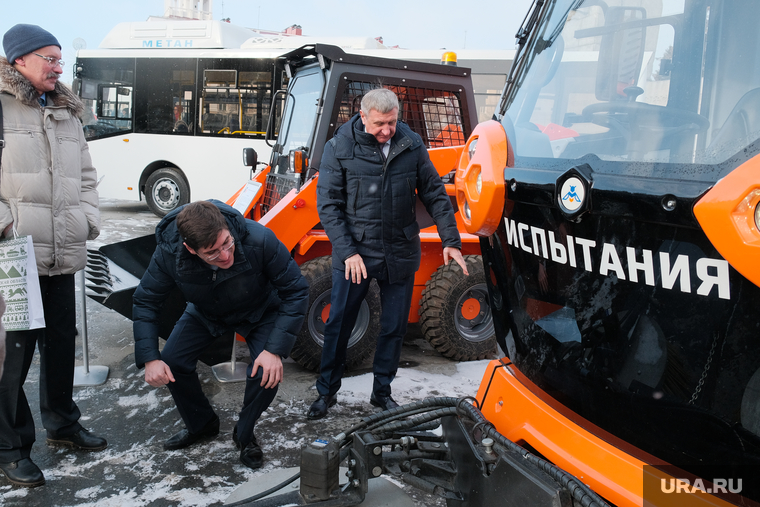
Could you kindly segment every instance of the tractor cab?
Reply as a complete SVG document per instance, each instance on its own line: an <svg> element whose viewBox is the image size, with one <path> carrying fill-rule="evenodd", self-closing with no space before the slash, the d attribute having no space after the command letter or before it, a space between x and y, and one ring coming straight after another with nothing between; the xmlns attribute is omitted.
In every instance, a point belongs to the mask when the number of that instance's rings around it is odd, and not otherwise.
<svg viewBox="0 0 760 507"><path fill-rule="evenodd" d="M362 95L380 85L397 93L400 102L399 120L407 123L423 140L427 147L461 146L477 122L468 68L396 60L345 52L338 47L324 44L314 44L297 49L278 58L276 66L288 88L278 91L274 99L266 139L272 150L261 209L253 209L254 218L263 217L291 188L298 188L318 170L324 145L341 125L359 112ZM449 181L453 182L453 163Z"/></svg>
<svg viewBox="0 0 760 507"><path fill-rule="evenodd" d="M757 30L760 14L753 2L717 0L551 0L534 4L518 34L519 50L493 121L480 124L469 139L457 177L457 200L468 231L480 236L497 339L507 356L510 375L582 430L615 447L620 466L597 467L595 491L619 506L630 492L642 500L642 466L660 466L669 476L714 479L745 478L741 495L760 501L760 489L748 480L760 471L760 314L754 313L760 301L760 37ZM523 441L571 472L583 469L581 451L568 462L555 451L569 445L566 435L542 433L542 420L517 418L502 423L512 438ZM637 468L637 480L625 479Z"/></svg>

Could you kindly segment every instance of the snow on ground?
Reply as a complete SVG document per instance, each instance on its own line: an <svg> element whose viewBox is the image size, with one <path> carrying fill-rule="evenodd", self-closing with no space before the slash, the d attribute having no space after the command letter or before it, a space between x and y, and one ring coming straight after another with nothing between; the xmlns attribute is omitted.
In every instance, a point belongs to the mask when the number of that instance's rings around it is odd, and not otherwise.
<svg viewBox="0 0 760 507"><path fill-rule="evenodd" d="M183 426L167 388L154 389L145 383L143 372L134 366L132 327L130 320L88 299L87 308L90 364L109 366L110 372L104 385L75 388L75 399L82 412L81 424L109 440L109 447L102 452L92 453L47 445L39 416L39 358L35 359L24 387L36 422L36 442L32 450L32 459L43 470L48 484L32 489L13 487L0 473L0 506L7 507L171 507L221 505L239 485L274 470L299 466L301 446L315 438L335 436L378 409L368 404L373 380L369 368L346 375L336 404L326 417L318 421L308 421L304 415L317 395L315 389L316 373L305 370L292 361L285 361L285 379L274 401L257 424L256 434L265 456L264 467L256 472L239 463L239 452L230 439L242 400L244 383L219 383L208 366L199 362L198 371L205 391L222 422L219 437L180 451L164 451L161 444ZM455 363L441 356L420 337L405 340L402 355L402 365L392 386L394 398L401 404L439 396L475 396L488 361ZM144 204L104 200L101 204L102 230L100 237L87 245L92 249L152 233L158 220ZM407 487L418 507L444 505L440 500ZM245 347L237 347L238 360L249 361ZM78 340L77 365L82 366L83 354Z"/></svg>
<svg viewBox="0 0 760 507"><path fill-rule="evenodd" d="M234 490L251 479L279 468L298 466L301 446L316 438L334 436L376 410L368 404L372 383L372 373L344 378L338 404L330 410L328 417L320 421L309 421L303 416L316 392L312 382L303 388L303 398L277 399L263 415L257 427L257 435L265 454L265 467L255 472L238 463L236 450L231 441L231 428L237 418L237 403L228 404L213 391L233 389L241 393L231 395L239 402L242 398L242 384L216 384L212 378L202 374L202 380L211 391L209 395L222 420L222 432L216 439L181 451L164 452L161 443L182 427L167 389L151 389L132 364L125 378L110 378L105 385L77 389L75 399L83 410L83 424L109 437L109 446L104 452L90 453L46 446L40 428L32 457L43 470L48 482L45 486L31 490L13 487L0 478L0 505L15 506L141 507L221 505ZM453 374L428 373L418 368L401 368L393 384L394 398L402 404L437 396L471 396L475 394L488 360L456 364ZM438 505L427 497L419 506ZM97 400L98 410L94 409L93 400ZM301 368L290 363L289 368ZM37 387L27 385L28 391Z"/></svg>

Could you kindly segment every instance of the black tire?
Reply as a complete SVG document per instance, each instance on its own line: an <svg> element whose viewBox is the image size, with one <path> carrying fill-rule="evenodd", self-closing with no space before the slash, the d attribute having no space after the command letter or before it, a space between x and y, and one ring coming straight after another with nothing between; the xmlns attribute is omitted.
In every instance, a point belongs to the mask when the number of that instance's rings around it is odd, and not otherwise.
<svg viewBox="0 0 760 507"><path fill-rule="evenodd" d="M456 262L450 261L448 266L442 265L428 280L421 296L420 317L421 330L430 344L442 355L458 361L467 361L488 358L495 355L496 343L492 316L481 256L470 255L464 257L469 275L465 276L461 268Z"/></svg>
<svg viewBox="0 0 760 507"><path fill-rule="evenodd" d="M324 338L324 317L329 307L332 283L332 269L331 256L313 259L300 266L302 273L309 283L309 309L300 333L291 352L291 357L304 368L318 372L320 367ZM346 371L355 369L363 364L374 353L380 329L380 297L378 285L373 281L363 303L348 345L346 361Z"/></svg>
<svg viewBox="0 0 760 507"><path fill-rule="evenodd" d="M147 205L153 213L160 217L162 217L178 207L188 203L190 199L189 185L181 173L176 168L164 168L155 171L147 179L144 192Z"/></svg>

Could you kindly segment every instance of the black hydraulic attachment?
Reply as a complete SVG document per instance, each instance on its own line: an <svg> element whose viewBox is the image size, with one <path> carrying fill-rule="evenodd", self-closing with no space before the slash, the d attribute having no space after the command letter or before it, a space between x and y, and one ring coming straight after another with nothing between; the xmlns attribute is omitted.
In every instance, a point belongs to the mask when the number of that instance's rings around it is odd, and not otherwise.
<svg viewBox="0 0 760 507"><path fill-rule="evenodd" d="M369 480L386 474L428 493L444 498L448 507L470 507L488 505L511 507L570 507L577 504L592 507L608 506L604 500L576 478L500 435L483 416L470 398L431 398L365 417L360 423L333 438L318 439L302 447L300 478L300 491L264 499L250 498L230 505L272 506L303 505L324 507L357 505L366 499ZM339 467L342 463L347 469L345 480L339 479Z"/></svg>

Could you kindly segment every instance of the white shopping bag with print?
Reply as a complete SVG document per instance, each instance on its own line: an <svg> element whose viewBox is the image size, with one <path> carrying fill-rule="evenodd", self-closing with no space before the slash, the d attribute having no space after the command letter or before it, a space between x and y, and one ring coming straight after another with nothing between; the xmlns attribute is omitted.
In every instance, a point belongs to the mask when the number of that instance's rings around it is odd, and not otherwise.
<svg viewBox="0 0 760 507"><path fill-rule="evenodd" d="M13 331L37 329L45 327L44 313L34 250L31 236L21 236L0 241L0 292L6 304L6 311L2 318L2 323L7 331Z"/></svg>

